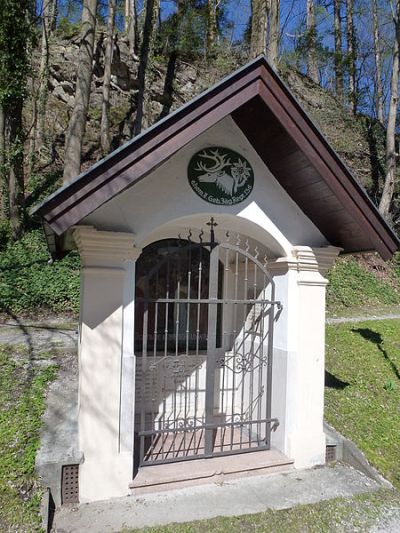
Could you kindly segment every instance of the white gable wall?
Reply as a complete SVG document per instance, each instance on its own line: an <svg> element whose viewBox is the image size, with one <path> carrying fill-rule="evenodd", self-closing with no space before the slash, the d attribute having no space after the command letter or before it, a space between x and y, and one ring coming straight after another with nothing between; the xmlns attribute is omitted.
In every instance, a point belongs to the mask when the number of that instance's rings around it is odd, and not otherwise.
<svg viewBox="0 0 400 533"><path fill-rule="evenodd" d="M111 231L135 232L137 246L142 246L148 239L149 235L159 227L181 218L204 213L204 224L209 220L209 214L213 214L218 222L218 214L224 215L228 214L240 216L257 224L275 238L288 254L293 245L323 246L329 243L317 228L304 214L281 186L264 164L247 139L231 118L227 117L181 150L139 183L122 193L98 209L86 218L82 223ZM187 168L192 155L209 146L224 146L236 151L244 156L252 166L254 171L254 189L246 201L234 206L223 206L211 205L197 196L190 186L187 176ZM276 255L282 255L276 250Z"/></svg>

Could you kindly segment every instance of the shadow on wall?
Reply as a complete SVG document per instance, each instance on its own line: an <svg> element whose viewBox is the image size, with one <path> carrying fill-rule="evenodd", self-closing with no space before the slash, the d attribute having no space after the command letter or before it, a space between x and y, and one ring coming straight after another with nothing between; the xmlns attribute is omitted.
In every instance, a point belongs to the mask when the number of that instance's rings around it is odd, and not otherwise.
<svg viewBox="0 0 400 533"><path fill-rule="evenodd" d="M395 363L391 359L387 352L384 348L384 342L381 334L374 331L368 328L353 328L352 332L360 334L364 339L369 341L376 345L379 350L383 355L385 359L389 364L396 377L400 380L400 372Z"/></svg>

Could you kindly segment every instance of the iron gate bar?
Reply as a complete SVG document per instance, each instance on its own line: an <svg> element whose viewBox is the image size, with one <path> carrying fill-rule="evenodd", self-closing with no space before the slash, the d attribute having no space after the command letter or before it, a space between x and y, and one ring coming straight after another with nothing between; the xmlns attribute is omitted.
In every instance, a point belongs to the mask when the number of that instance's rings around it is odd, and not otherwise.
<svg viewBox="0 0 400 533"><path fill-rule="evenodd" d="M279 420L276 418L266 418L257 420L245 421L231 422L219 424L207 424L197 425L196 427L188 426L182 426L177 429L178 432L188 431L192 432L201 429L215 429L220 427L241 426L249 425L251 423L274 423L272 427L277 428L279 425ZM149 436L154 434L158 434L171 433L171 429L165 429L163 430L150 430L139 433L139 436Z"/></svg>
<svg viewBox="0 0 400 533"><path fill-rule="evenodd" d="M161 464L174 463L184 461L190 461L207 458L204 454L200 454L186 455L182 455L178 458L174 457L175 458L155 459L157 460L146 459L138 465L141 467L145 467L150 466L156 464ZM261 445L248 448L239 448L232 451L213 451L212 457L230 456L233 455L242 454L260 451L265 451L270 449L268 445L263 446Z"/></svg>
<svg viewBox="0 0 400 533"><path fill-rule="evenodd" d="M189 303L208 304L212 303L233 304L260 304L277 305L278 307L282 305L280 301L275 301L260 299L222 299L217 298L207 299L192 299L188 298L182 299L177 298L175 299L169 298L151 299L147 299L139 297L135 300L139 302L156 303L178 303L182 304Z"/></svg>
<svg viewBox="0 0 400 533"><path fill-rule="evenodd" d="M214 407L216 354L217 346L217 312L219 265L219 249L215 246L211 252L210 259L209 296L209 300L207 338L207 361L206 382L205 413L206 427L204 449L205 456L212 456L214 446L213 431Z"/></svg>

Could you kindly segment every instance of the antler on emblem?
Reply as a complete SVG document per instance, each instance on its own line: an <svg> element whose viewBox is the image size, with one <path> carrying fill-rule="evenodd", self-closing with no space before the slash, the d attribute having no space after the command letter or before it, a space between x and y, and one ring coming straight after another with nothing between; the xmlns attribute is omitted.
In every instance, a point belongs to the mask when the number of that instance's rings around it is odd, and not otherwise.
<svg viewBox="0 0 400 533"><path fill-rule="evenodd" d="M204 159L208 159L214 162L214 165L208 166L201 162L198 163L195 169L196 171L200 171L213 173L218 172L225 168L231 164L230 159L226 160L227 155L219 154L218 149L214 150L215 151L210 151L212 155L207 154L207 152L199 153L198 156Z"/></svg>

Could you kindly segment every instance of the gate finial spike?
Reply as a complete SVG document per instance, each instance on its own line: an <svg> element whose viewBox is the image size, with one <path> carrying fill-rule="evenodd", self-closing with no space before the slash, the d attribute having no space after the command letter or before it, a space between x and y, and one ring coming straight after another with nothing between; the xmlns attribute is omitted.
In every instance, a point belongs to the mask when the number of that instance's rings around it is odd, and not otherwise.
<svg viewBox="0 0 400 533"><path fill-rule="evenodd" d="M203 238L204 232L202 227L199 235L199 240L201 244L203 242Z"/></svg>
<svg viewBox="0 0 400 533"><path fill-rule="evenodd" d="M245 242L246 247L245 248L246 252L248 252L250 248L248 237Z"/></svg>
<svg viewBox="0 0 400 533"><path fill-rule="evenodd" d="M227 230L225 236L226 234L226 242L229 243L230 239L230 234L229 230Z"/></svg>
<svg viewBox="0 0 400 533"><path fill-rule="evenodd" d="M236 246L240 246L241 241L239 232L237 235L236 244Z"/></svg>
<svg viewBox="0 0 400 533"><path fill-rule="evenodd" d="M255 251L254 255L255 259L258 259L259 255L259 253L258 246L255 247Z"/></svg>
<svg viewBox="0 0 400 533"><path fill-rule="evenodd" d="M191 228L190 230L189 228L187 240L190 242L191 242L192 232Z"/></svg>

